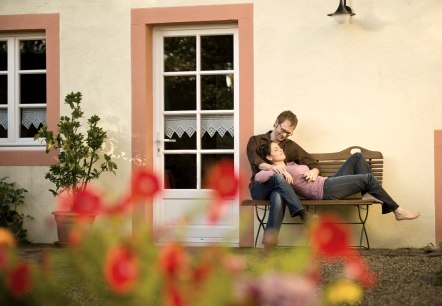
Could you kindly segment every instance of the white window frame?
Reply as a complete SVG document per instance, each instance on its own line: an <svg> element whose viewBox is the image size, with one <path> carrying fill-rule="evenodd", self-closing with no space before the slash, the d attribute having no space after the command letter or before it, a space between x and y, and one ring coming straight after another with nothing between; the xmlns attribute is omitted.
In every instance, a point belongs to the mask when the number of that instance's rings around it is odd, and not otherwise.
<svg viewBox="0 0 442 306"><path fill-rule="evenodd" d="M40 140L34 140L34 138L28 137L24 138L19 136L21 123L20 116L21 109L32 108L44 108L47 115L47 102L44 104L19 104L20 98L20 75L27 74L47 74L47 69L20 70L19 63L20 50L19 45L21 40L37 40L46 39L45 33L25 33L4 35L0 35L0 41L7 41L8 52L7 67L7 71L0 71L0 75L8 75L8 96L6 105L0 105L0 109L7 109L8 113L8 138L0 138L0 150L21 149L32 149L43 150L46 144Z"/></svg>
<svg viewBox="0 0 442 306"><path fill-rule="evenodd" d="M177 150L183 153L196 153L199 158L197 158L197 169L201 169L201 153L210 154L233 154L234 158L235 172L239 169L239 98L239 49L238 26L235 24L210 24L206 25L170 26L159 26L154 28L153 35L154 57L153 70L154 76L153 80L154 94L154 100L153 107L155 115L160 105L154 101L163 101L164 76L185 75L194 75L197 79L197 107L195 111L160 111L163 115L185 115L194 114L197 122L196 134L197 144L197 148L190 150ZM171 37L181 36L197 36L197 64L196 71L164 72L162 56L156 57L163 52L163 37ZM222 35L224 34L228 35L232 34L234 41L234 67L230 70L220 70L202 71L200 68L200 44L200 37L208 35ZM218 75L221 74L233 74L234 78L234 105L233 110L201 110L201 92L200 76L205 75ZM235 136L234 139L234 147L231 149L217 149L213 150L205 149L201 149L201 128L200 124L202 116L213 114L233 115ZM207 194L209 190L201 188L201 178L198 173L196 189L189 189L190 194L198 190L203 194ZM188 191L184 189L175 190L171 189L166 192L171 195L181 196ZM163 175L163 164L155 163L155 169ZM162 141L161 136L153 134L153 139L157 141ZM154 118L154 126L159 126L158 118ZM158 152L158 148L154 145L154 157ZM169 155L177 152L173 150L167 150ZM164 132L164 124L158 129ZM165 181L163 177L161 181Z"/></svg>

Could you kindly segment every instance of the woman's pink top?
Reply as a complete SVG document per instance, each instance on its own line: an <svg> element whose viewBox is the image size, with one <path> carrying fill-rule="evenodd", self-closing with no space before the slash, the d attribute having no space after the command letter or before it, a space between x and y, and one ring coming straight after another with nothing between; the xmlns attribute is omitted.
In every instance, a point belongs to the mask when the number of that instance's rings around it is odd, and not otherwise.
<svg viewBox="0 0 442 306"><path fill-rule="evenodd" d="M315 182L308 182L303 175L310 169L304 165L299 165L293 162L286 164L286 169L294 179L292 185L297 195L301 196L307 199L323 199L323 193L324 183L327 177L318 176ZM255 179L258 183L262 183L266 181L276 173L272 170L262 170L255 175Z"/></svg>

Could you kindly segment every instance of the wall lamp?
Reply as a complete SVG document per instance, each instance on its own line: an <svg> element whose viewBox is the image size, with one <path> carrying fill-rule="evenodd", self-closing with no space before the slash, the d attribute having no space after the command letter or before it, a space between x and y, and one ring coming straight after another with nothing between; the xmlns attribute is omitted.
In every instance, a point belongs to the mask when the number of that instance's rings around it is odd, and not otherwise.
<svg viewBox="0 0 442 306"><path fill-rule="evenodd" d="M350 7L346 5L346 0L340 0L340 1L339 5L337 9L334 13L328 14L328 16L342 15L347 14L351 16L355 15L352 11Z"/></svg>

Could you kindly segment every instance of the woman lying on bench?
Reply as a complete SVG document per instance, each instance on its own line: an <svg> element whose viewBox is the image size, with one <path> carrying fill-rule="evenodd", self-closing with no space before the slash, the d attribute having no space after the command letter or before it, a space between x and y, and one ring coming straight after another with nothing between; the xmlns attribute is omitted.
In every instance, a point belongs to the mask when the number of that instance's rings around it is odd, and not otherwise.
<svg viewBox="0 0 442 306"><path fill-rule="evenodd" d="M307 199L325 200L338 199L343 199L354 194L360 193L366 196L370 195L378 201L382 203L382 214L393 212L397 220L411 220L419 217L421 213L410 212L400 207L387 193L380 185L376 179L372 174L368 165L364 157L359 153L355 153L347 159L347 160L333 177L324 177L320 176L314 181L308 179L303 175L309 170L307 166L297 164L292 162L287 164L285 173L277 173L272 170L262 170L255 175L255 181L259 183L263 183L270 179L273 175L282 175L286 181L292 185L297 195L301 196ZM283 151L276 142L272 142L258 147L258 154L271 164L278 165L285 164L285 155Z"/></svg>

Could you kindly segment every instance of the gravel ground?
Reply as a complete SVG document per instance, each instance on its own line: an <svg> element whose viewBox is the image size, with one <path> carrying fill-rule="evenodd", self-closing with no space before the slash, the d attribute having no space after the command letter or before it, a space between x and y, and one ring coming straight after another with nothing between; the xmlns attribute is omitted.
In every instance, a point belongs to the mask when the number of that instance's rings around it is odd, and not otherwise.
<svg viewBox="0 0 442 306"><path fill-rule="evenodd" d="M373 271L377 274L378 280L377 286L366 291L363 300L359 305L386 306L412 306L416 305L429 306L442 306L442 286L435 286L430 283L436 272L442 270L442 252L436 252L426 253L420 249L373 249L360 251ZM30 261L38 261L41 253L41 249L49 246L40 246L31 245L19 247L19 255ZM323 278L334 278L342 269L335 264L327 263L323 267ZM243 249L238 253L245 254L259 254L259 249Z"/></svg>

